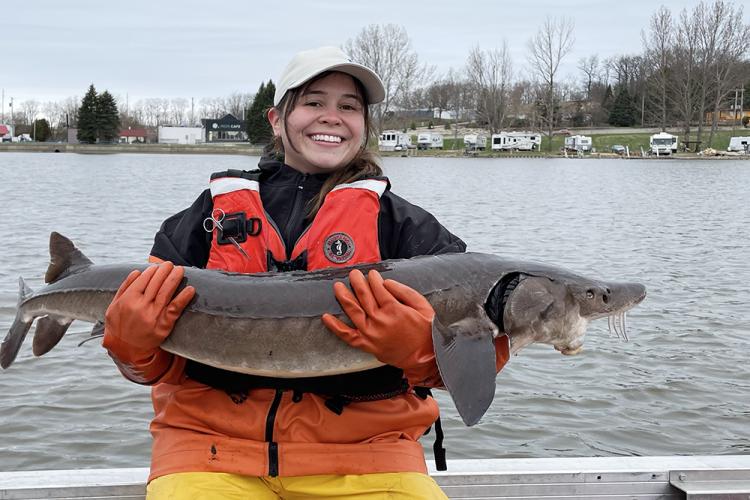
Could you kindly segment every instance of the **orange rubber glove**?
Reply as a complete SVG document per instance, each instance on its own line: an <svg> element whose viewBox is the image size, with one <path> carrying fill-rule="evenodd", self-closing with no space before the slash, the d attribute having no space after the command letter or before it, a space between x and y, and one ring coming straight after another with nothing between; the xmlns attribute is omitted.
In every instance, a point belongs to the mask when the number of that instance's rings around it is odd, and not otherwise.
<svg viewBox="0 0 750 500"><path fill-rule="evenodd" d="M172 331L175 323L195 294L194 286L186 286L176 297L174 295L184 276L184 269L180 266L175 267L170 261L157 265L151 266L142 272L135 270L122 283L105 314L105 330L103 345L116 360L119 368L127 378L140 383L151 383L168 369L171 363L172 355L158 348Z"/></svg>
<svg viewBox="0 0 750 500"><path fill-rule="evenodd" d="M419 292L394 280L384 280L376 270L370 270L367 280L359 270L354 270L348 275L354 294L341 282L334 283L334 293L342 308L353 324L354 329L330 314L323 314L322 321L328 329L350 345L372 354L381 362L402 369L412 385L441 385L434 355L432 336L432 324L435 314L433 307Z"/></svg>

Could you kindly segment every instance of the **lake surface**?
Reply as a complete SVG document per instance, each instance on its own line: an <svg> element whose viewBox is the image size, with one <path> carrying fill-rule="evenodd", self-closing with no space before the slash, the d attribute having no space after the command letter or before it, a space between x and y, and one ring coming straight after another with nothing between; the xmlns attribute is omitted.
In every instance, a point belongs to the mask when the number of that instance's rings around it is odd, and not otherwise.
<svg viewBox="0 0 750 500"><path fill-rule="evenodd" d="M628 315L630 343L610 336L605 319L591 324L583 354L564 358L548 346L532 346L513 359L498 376L495 402L481 422L470 429L463 426L446 394L439 394L449 458L477 458L750 453L750 206L750 161L386 158L383 165L396 193L429 210L473 250L556 264L601 279L641 281L648 287L648 298ZM206 185L211 171L254 167L258 158L221 156L27 154L5 153L0 154L0 205L5 234L0 252L0 336L4 336L14 318L20 275L33 288L41 287L48 260L48 234L54 230L70 236L95 263L142 262L149 252L153 236L163 219L190 204ZM150 390L124 380L97 341L76 347L90 332L90 325L75 322L59 346L43 357L34 359L28 338L16 363L0 375L0 470L91 468L147 466L150 458ZM430 449L432 435L423 442Z"/></svg>

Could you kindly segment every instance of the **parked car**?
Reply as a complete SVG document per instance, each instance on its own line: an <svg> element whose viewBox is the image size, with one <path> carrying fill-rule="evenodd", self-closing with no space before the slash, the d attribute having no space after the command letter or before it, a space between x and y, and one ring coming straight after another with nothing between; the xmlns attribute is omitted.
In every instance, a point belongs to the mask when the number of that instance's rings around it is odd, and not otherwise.
<svg viewBox="0 0 750 500"><path fill-rule="evenodd" d="M625 154L626 150L625 146L616 144L611 146L611 150L613 153L620 154L620 155Z"/></svg>

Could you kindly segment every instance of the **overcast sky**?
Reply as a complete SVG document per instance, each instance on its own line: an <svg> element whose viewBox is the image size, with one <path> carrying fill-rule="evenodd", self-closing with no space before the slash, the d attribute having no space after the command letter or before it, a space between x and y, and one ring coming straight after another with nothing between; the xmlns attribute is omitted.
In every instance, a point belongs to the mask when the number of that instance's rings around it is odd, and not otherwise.
<svg viewBox="0 0 750 500"><path fill-rule="evenodd" d="M573 75L578 59L596 53L600 58L641 52L641 32L661 3L641 0L595 1L573 0L495 1L491 0L433 1L390 0L223 2L184 0L132 0L125 2L99 2L75 0L5 1L0 9L0 88L4 89L6 113L11 95L17 103L31 98L41 102L82 96L90 83L132 103L146 97L190 98L221 97L237 92L254 93L262 81L275 80L294 52L323 45L342 45L369 24L396 23L405 27L420 61L436 66L439 72L462 67L470 50L477 45L484 49L498 48L506 38L518 69L526 65L526 45L546 17L571 17L575 23L575 42L572 53L565 60L564 72ZM667 0L662 3L676 15L684 6L692 10L698 0Z"/></svg>

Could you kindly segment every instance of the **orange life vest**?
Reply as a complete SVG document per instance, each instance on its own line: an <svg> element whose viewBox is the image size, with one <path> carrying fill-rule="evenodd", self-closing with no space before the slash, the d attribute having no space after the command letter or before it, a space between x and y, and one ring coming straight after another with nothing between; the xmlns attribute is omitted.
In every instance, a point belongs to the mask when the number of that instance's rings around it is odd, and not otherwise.
<svg viewBox="0 0 750 500"><path fill-rule="evenodd" d="M206 268L245 273L299 269L310 270L381 261L378 238L379 199L388 186L387 180L379 178L367 179L336 186L326 197L312 223L299 238L291 252L287 250L277 227L268 217L260 200L258 172L230 171L212 175L210 186L214 207L212 216L224 226L225 232L215 226L208 262ZM230 235L240 245L242 252L229 239Z"/></svg>

